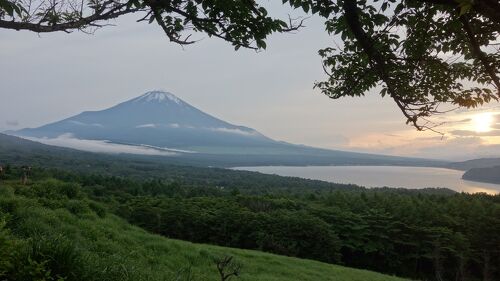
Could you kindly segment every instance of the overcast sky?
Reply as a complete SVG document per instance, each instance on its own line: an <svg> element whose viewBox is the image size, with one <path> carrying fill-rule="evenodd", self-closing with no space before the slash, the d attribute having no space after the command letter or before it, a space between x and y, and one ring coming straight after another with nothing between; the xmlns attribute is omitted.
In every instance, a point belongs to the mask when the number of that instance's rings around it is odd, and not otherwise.
<svg viewBox="0 0 500 281"><path fill-rule="evenodd" d="M87 110L97 110L106 108L154 89L166 90L204 111L231 123L251 127L274 139L320 147L403 155L455 159L490 156L500 156L500 147L497 132L476 134L471 126L476 112L456 112L448 115L446 120L458 121L450 125L443 126L444 138L432 133L420 133L405 125L404 119L392 102L373 93L364 98L348 98L340 100L331 100L313 89L313 82L325 79L317 51L321 48L333 45L333 39L324 32L323 22L317 18L308 18L305 28L295 34L276 34L268 42L268 50L258 53L248 50L235 51L228 43L197 34L198 43L184 48L169 42L160 29L155 24L135 23L136 15L115 21L117 26L103 28L92 35L80 33L35 34L35 33L0 30L0 130L34 127L65 118ZM493 112L493 126L497 123L496 104L488 106L488 112ZM277 5L270 10L284 15L292 12Z"/></svg>

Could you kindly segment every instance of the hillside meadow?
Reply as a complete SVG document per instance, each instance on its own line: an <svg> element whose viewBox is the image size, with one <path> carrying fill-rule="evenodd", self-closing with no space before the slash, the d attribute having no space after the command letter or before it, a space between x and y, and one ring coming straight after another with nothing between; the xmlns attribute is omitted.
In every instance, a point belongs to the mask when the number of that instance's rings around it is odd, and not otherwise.
<svg viewBox="0 0 500 281"><path fill-rule="evenodd" d="M88 280L179 280L201 281L206 280L221 280L215 262L224 257L233 257L234 262L241 265L241 272L236 280L247 281L342 280L351 281L374 280L395 281L403 279L377 273L314 261L282 256L254 251L191 243L167 238L151 234L130 224L110 213L99 203L91 200L76 190L57 181L53 181L48 184L33 183L29 186L22 186L14 182L0 182L0 280L55 280L59 281Z"/></svg>

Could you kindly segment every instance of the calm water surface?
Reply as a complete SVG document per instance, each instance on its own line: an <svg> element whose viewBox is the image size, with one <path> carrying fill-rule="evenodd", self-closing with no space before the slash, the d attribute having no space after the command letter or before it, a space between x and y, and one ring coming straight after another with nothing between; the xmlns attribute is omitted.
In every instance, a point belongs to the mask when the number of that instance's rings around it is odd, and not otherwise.
<svg viewBox="0 0 500 281"><path fill-rule="evenodd" d="M283 176L289 176L321 180L338 183L349 183L369 187L391 187L414 188L437 187L445 187L456 191L473 193L478 192L484 192L492 194L500 193L500 185L466 181L461 179L463 172L455 170L439 168L419 167L381 166L312 166L300 167L278 166L262 166L260 167L239 167L234 169L253 171L269 174L275 174Z"/></svg>

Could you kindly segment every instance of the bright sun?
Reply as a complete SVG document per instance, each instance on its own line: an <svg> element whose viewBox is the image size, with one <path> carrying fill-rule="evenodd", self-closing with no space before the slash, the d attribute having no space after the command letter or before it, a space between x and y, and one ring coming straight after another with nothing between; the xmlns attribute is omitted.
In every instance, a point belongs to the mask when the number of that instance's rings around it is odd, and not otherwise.
<svg viewBox="0 0 500 281"><path fill-rule="evenodd" d="M493 114L491 113L479 113L481 114L476 114L472 119L472 123L475 131L479 133L484 132L488 132L492 130L491 126L493 122Z"/></svg>

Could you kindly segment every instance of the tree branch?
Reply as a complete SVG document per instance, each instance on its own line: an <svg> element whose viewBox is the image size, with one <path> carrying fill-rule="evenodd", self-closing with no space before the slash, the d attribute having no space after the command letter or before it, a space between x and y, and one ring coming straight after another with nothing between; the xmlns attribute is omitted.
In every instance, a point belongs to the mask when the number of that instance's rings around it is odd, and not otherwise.
<svg viewBox="0 0 500 281"><path fill-rule="evenodd" d="M160 12L154 8L152 8L152 11L156 21L160 26L171 42L177 43L181 45L187 45L195 43L197 41L189 41L189 36L186 37L186 39L182 40L174 33L170 31L163 20L163 19Z"/></svg>
<svg viewBox="0 0 500 281"><path fill-rule="evenodd" d="M407 119L410 122L419 130L423 129L417 122L417 116L409 114L406 107L398 97L397 98L396 90L390 77L384 57L376 50L374 40L367 35L363 28L359 18L358 9L356 0L345 0L343 6L345 14L345 18L350 30L353 34L357 41L361 46L368 57L370 61L370 65L377 71L382 81L386 84L388 92Z"/></svg>
<svg viewBox="0 0 500 281"><path fill-rule="evenodd" d="M138 8L127 8L127 3L118 5L104 13L103 13L107 6L103 4L103 7L90 16L80 18L80 19L63 23L51 24L42 24L43 21L37 23L18 21L10 21L0 20L0 28L4 28L18 30L27 30L39 33L43 33L60 31L69 32L69 30L78 29L82 29L89 26L98 26L97 22L113 19L123 15L140 11L142 10Z"/></svg>
<svg viewBox="0 0 500 281"><path fill-rule="evenodd" d="M485 53L481 50L480 46L475 37L474 33L470 24L465 14L460 17L460 19L465 29L470 45L471 53L479 60L485 69L487 74L489 75L497 89L497 94L500 99L500 80L495 71L495 69L490 63ZM500 15L500 10L499 13Z"/></svg>
<svg viewBox="0 0 500 281"><path fill-rule="evenodd" d="M500 3L495 0L477 0L475 1L471 1L472 7L477 13L487 18L491 21L497 23L495 24L500 24ZM459 8L459 2L455 0L418 0L419 2L433 4L446 6L455 8Z"/></svg>

